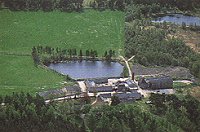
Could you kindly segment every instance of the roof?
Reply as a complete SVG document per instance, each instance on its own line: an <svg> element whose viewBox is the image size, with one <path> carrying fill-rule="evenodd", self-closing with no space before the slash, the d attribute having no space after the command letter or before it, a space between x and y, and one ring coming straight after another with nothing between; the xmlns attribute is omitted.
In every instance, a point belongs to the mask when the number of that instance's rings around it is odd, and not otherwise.
<svg viewBox="0 0 200 132"><path fill-rule="evenodd" d="M87 88L91 87L95 87L95 82L91 80L86 80L85 83L86 87L89 87Z"/></svg>
<svg viewBox="0 0 200 132"><path fill-rule="evenodd" d="M126 82L130 88L133 88L138 86L132 81L134 80L127 80Z"/></svg>
<svg viewBox="0 0 200 132"><path fill-rule="evenodd" d="M173 86L173 79L171 77L167 76L156 76L158 77L143 78L139 79L138 83L141 88L145 88L156 89L165 89L172 88Z"/></svg>
<svg viewBox="0 0 200 132"><path fill-rule="evenodd" d="M99 84L108 83L108 78L100 78L91 80L88 81L92 81L96 84Z"/></svg>
<svg viewBox="0 0 200 132"><path fill-rule="evenodd" d="M60 89L55 89L57 90L51 90L40 92L38 94L43 97L48 97L50 95L58 95L63 93L64 92Z"/></svg>
<svg viewBox="0 0 200 132"><path fill-rule="evenodd" d="M98 96L105 98L111 98L111 93L107 93L105 94L101 94Z"/></svg>
<svg viewBox="0 0 200 132"><path fill-rule="evenodd" d="M166 82L170 81L173 82L172 78L168 76L157 76L159 77L155 77L145 78L145 81L148 82L154 83L157 82L164 82L168 81Z"/></svg>
<svg viewBox="0 0 200 132"><path fill-rule="evenodd" d="M68 86L64 88L67 89L65 90L72 92L81 92L81 90L79 86Z"/></svg>
<svg viewBox="0 0 200 132"><path fill-rule="evenodd" d="M70 94L73 93L81 92L81 90L79 86L68 86L62 89L59 89L51 90L40 92L38 94L43 97L47 97L51 95L57 95L66 94L66 92L69 92Z"/></svg>
<svg viewBox="0 0 200 132"><path fill-rule="evenodd" d="M116 96L120 99L126 99L131 98L138 99L142 98L142 95L140 93L136 92L132 93L118 93L113 96Z"/></svg>
<svg viewBox="0 0 200 132"><path fill-rule="evenodd" d="M92 92L112 92L113 90L112 86L102 86L100 87L95 87L89 88L89 90L87 91Z"/></svg>

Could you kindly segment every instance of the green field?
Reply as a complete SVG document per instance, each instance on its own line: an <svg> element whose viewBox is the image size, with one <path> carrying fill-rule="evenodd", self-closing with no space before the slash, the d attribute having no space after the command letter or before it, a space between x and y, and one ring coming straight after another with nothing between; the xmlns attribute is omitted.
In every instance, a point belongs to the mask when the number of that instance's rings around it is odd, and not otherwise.
<svg viewBox="0 0 200 132"><path fill-rule="evenodd" d="M87 49L93 49L97 50L99 54L103 54L105 50L114 49L118 54L123 54L123 50L124 34L124 15L122 12L112 11L108 11L100 12L92 10L87 10L82 13L63 13L58 11L45 13L46 12L11 12L7 10L2 10L0 13L0 83L0 94L3 95L10 94L13 92L21 92L19 91L29 92L33 94L36 92L49 89L60 88L63 86L62 82L65 81L65 77L46 69L42 68L38 68L34 66L31 56L31 47L39 45L48 46L64 48L74 48L86 50ZM69 85L74 83L68 82Z"/></svg>
<svg viewBox="0 0 200 132"><path fill-rule="evenodd" d="M122 12L114 11L106 11L102 12L91 10L87 10L82 13L65 13L57 11L55 12L11 12L7 10L2 10L4 11L0 11L0 47L0 51L6 52L19 53L30 54L32 46L40 45L64 48L73 48L86 50L91 49L97 50L99 54L103 54L107 50L116 50L117 53L123 53L123 48L122 50L124 39L123 41L124 29L124 16Z"/></svg>

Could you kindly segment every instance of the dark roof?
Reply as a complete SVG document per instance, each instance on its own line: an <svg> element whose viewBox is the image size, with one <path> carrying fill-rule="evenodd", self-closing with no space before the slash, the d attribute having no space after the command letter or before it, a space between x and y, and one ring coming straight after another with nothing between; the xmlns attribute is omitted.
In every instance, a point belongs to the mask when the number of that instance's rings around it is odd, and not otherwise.
<svg viewBox="0 0 200 132"><path fill-rule="evenodd" d="M171 77L167 76L157 76L159 77L155 77L145 78L146 83L147 82L163 82L168 81L166 82L171 81L173 81Z"/></svg>
<svg viewBox="0 0 200 132"><path fill-rule="evenodd" d="M64 88L67 89L65 90L72 92L81 92L81 90L79 86L68 86Z"/></svg>
<svg viewBox="0 0 200 132"><path fill-rule="evenodd" d="M60 89L55 89L57 90L51 90L40 92L38 94L43 97L48 97L50 95L58 95L63 93L64 92Z"/></svg>
<svg viewBox="0 0 200 132"><path fill-rule="evenodd" d="M92 81L96 84L99 84L108 83L108 78L100 78L91 80L88 81Z"/></svg>
<svg viewBox="0 0 200 132"><path fill-rule="evenodd" d="M130 88L134 88L138 86L131 80L127 80L126 82Z"/></svg>
<svg viewBox="0 0 200 132"><path fill-rule="evenodd" d="M99 92L112 92L113 91L112 86L103 86L99 87L95 87L89 88L89 90L87 91L92 92L96 92L94 91Z"/></svg>
<svg viewBox="0 0 200 132"><path fill-rule="evenodd" d="M159 76L157 77L143 78L139 79L138 83L141 88L145 88L158 89L163 89L172 88L173 86L173 79L171 77L167 76Z"/></svg>
<svg viewBox="0 0 200 132"><path fill-rule="evenodd" d="M136 92L132 93L118 93L113 96L116 96L120 99L127 99L131 98L138 99L142 98L142 95L140 93Z"/></svg>
<svg viewBox="0 0 200 132"><path fill-rule="evenodd" d="M60 95L66 93L62 90L64 89L54 89L56 90L51 90L40 92L38 94L43 97L47 97L51 95ZM73 93L81 92L81 90L79 86L68 86L64 88L68 91L66 92Z"/></svg>
<svg viewBox="0 0 200 132"><path fill-rule="evenodd" d="M105 94L101 94L98 96L105 98L111 98L111 93L107 93Z"/></svg>

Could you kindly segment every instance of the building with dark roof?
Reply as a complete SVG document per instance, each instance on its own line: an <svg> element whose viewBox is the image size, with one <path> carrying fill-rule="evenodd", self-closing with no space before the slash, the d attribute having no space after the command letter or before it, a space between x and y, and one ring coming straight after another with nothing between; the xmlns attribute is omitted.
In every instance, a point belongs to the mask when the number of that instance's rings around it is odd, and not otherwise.
<svg viewBox="0 0 200 132"><path fill-rule="evenodd" d="M139 93L137 92L133 92L135 93L116 93L114 96L118 97L120 100L120 101L125 102L129 101L133 101L142 99L143 96Z"/></svg>
<svg viewBox="0 0 200 132"><path fill-rule="evenodd" d="M106 94L102 94L98 95L102 98L106 98L105 99L107 98L111 98L111 93L104 93Z"/></svg>
<svg viewBox="0 0 200 132"><path fill-rule="evenodd" d="M88 90L90 93L101 92L112 92L113 90L112 86L101 86L99 87L92 87L88 88Z"/></svg>
<svg viewBox="0 0 200 132"><path fill-rule="evenodd" d="M84 82L87 88L95 87L96 85L94 81L90 80L85 80Z"/></svg>
<svg viewBox="0 0 200 132"><path fill-rule="evenodd" d="M92 81L96 84L104 84L108 83L108 78L100 78L96 79L93 79L88 81Z"/></svg>
<svg viewBox="0 0 200 132"><path fill-rule="evenodd" d="M137 85L132 81L134 80L126 80L126 84L127 84L129 88L137 88Z"/></svg>
<svg viewBox="0 0 200 132"><path fill-rule="evenodd" d="M79 93L81 93L81 90L79 86L67 86L61 89L58 89L45 91L39 92L39 95L45 98L47 98L51 96L58 96L73 95Z"/></svg>
<svg viewBox="0 0 200 132"><path fill-rule="evenodd" d="M138 84L140 88L145 89L169 89L173 88L173 79L171 77L167 76L158 76L158 77L142 78L139 79Z"/></svg>
<svg viewBox="0 0 200 132"><path fill-rule="evenodd" d="M65 89L66 91L70 93L70 92L73 93L80 93L81 91L80 87L78 86L66 86Z"/></svg>

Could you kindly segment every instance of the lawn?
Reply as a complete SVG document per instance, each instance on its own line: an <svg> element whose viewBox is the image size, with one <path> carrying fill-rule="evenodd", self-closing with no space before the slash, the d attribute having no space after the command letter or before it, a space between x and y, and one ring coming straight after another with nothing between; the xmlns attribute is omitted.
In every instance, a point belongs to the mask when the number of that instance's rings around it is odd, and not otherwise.
<svg viewBox="0 0 200 132"><path fill-rule="evenodd" d="M114 11L105 11L101 12L93 10L86 10L82 13L64 13L59 11L51 12L15 12L11 12L7 10L0 11L0 51L7 52L13 52L17 53L30 54L31 48L34 46L40 45L56 47L65 48L74 48L86 50L87 49L92 49L97 50L100 55L104 54L105 51L111 49L116 51L116 53L123 54L124 32L124 15L122 12Z"/></svg>
<svg viewBox="0 0 200 132"><path fill-rule="evenodd" d="M31 47L39 45L56 47L65 48L74 48L86 50L87 49L93 49L98 51L98 54L103 55L105 50L113 49L119 54L123 54L124 30L124 15L122 12L114 11L105 11L101 12L93 10L86 10L82 13L65 13L57 11L45 13L40 11L38 12L11 12L8 10L1 10L0 13L0 70L0 95L4 95L22 91L27 92L34 94L39 91L50 89L60 88L63 86L62 82L65 81L65 77L46 69L42 68L38 68L34 66L31 56L22 56L31 54ZM69 85L74 84L71 82L66 83ZM5 55L7 54L14 54L12 55Z"/></svg>

